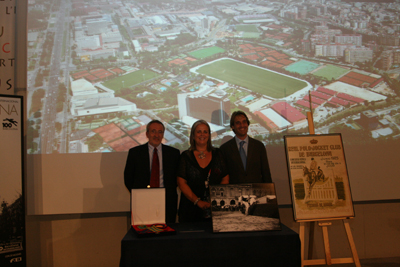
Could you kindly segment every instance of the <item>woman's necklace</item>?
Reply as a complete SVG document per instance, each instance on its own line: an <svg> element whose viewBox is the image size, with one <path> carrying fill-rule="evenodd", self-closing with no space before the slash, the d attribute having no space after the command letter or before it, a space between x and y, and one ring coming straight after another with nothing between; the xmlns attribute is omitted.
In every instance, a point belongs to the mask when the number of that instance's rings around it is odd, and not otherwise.
<svg viewBox="0 0 400 267"><path fill-rule="evenodd" d="M204 151L199 151L198 158L201 159L205 159L206 157L206 153L205 155Z"/></svg>

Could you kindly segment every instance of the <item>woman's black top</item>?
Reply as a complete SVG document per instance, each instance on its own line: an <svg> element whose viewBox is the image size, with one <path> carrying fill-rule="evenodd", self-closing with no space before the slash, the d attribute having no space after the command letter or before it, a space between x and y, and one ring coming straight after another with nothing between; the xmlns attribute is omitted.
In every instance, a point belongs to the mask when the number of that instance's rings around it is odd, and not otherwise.
<svg viewBox="0 0 400 267"><path fill-rule="evenodd" d="M205 182L209 173L210 173L209 182L210 185L216 185L221 183L223 177L229 174L228 173L220 150L215 148L212 151L212 159L208 165L204 168L200 167L194 155L193 151L187 150L182 153L180 159L180 163L177 176L186 180L188 185L197 197L202 198L205 194L206 187L205 186ZM203 221L203 210L196 206L182 193L181 195L178 214L179 216L179 222L190 222Z"/></svg>

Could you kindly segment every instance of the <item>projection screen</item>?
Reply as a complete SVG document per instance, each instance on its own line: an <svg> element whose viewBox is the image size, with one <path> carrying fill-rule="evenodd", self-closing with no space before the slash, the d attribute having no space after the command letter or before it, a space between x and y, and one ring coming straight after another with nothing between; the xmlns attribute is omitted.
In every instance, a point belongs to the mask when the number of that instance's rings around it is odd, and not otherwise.
<svg viewBox="0 0 400 267"><path fill-rule="evenodd" d="M398 13L399 3L351 3L332 1L186 1L182 0L160 1L151 0L128 1L99 0L75 1L37 0L28 2L27 116L28 190L28 214L54 214L129 211L129 193L123 183L123 172L128 149L146 143L145 126L151 119L159 119L165 124L166 130L163 143L183 150L187 149L190 127L197 119L204 119L211 124L213 145L217 147L234 133L229 128L230 114L236 110L244 110L251 119L249 134L266 145L272 176L275 183L279 204L291 204L283 140L284 135L308 134L307 112L312 108L316 134L342 132L353 199L359 201L400 199L397 156L400 145L399 65L400 61Z"/></svg>

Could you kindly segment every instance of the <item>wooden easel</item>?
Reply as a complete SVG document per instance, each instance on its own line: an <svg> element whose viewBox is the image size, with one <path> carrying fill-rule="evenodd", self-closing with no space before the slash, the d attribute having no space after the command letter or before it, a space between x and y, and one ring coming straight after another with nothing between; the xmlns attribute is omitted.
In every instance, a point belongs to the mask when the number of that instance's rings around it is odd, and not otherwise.
<svg viewBox="0 0 400 267"><path fill-rule="evenodd" d="M297 220L300 224L299 234L301 243L301 266L314 265L320 265L325 264L330 265L334 264L355 263L355 267L361 267L361 266L356 248L349 224L347 220L352 218L333 218L317 220L302 220ZM332 225L331 220L342 220L344 225L352 255L352 257L346 258L332 258L330 249L328 231L328 226ZM314 235L314 225L316 221L317 221L319 226L322 227L324 247L325 253L325 259L309 259L313 257L312 256L313 245ZM313 119L312 109L311 92L309 94L310 112L307 112L307 117L309 128L309 134L315 134ZM304 259L305 247L305 224L310 222L309 240L308 259Z"/></svg>
<svg viewBox="0 0 400 267"><path fill-rule="evenodd" d="M299 234L301 243L301 266L314 265L320 265L325 264L330 265L334 264L355 263L355 267L361 267L361 266L356 248L349 224L347 220L352 218L334 218L332 219L328 219L318 220L318 226L322 227L324 247L325 253L325 259L304 259L305 245L305 225L308 221L310 223L309 242L308 258L311 258L313 246L314 230L314 220L299 220L300 226ZM347 237L352 254L352 257L344 258L332 258L330 249L328 233L328 226L332 225L331 220L342 220L346 231Z"/></svg>

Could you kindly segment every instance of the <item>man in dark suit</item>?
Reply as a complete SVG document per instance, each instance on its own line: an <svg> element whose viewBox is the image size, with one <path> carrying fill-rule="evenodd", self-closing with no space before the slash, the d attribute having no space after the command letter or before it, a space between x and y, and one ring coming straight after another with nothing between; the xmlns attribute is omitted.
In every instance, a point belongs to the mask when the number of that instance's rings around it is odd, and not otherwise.
<svg viewBox="0 0 400 267"><path fill-rule="evenodd" d="M154 120L149 122L146 129L146 135L148 139L148 143L130 149L127 159L124 174L124 178L125 184L128 190L141 188L156 187L164 187L166 192L166 223L172 223L176 221L177 205L177 169L179 162L180 152L179 150L166 145L161 144L164 135L165 127L159 120ZM157 173L156 178L152 179L150 178L153 177L152 172ZM153 162L158 162L158 166L154 166L156 169L153 168Z"/></svg>
<svg viewBox="0 0 400 267"><path fill-rule="evenodd" d="M248 183L271 183L272 181L268 161L266 150L263 144L259 141L248 136L247 133L250 122L246 114L241 111L235 111L232 115L230 121L230 126L235 134L235 137L223 144L220 148L224 156L225 162L228 167L229 177L229 184Z"/></svg>

